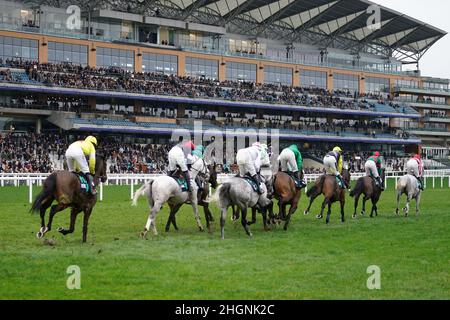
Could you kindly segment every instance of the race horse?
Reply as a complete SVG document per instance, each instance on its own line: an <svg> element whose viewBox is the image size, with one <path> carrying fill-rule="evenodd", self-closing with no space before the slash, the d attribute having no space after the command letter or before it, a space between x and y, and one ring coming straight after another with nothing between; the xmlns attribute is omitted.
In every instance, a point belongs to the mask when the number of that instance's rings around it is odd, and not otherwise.
<svg viewBox="0 0 450 320"><path fill-rule="evenodd" d="M147 197L150 211L145 228L140 234L141 238L146 238L148 232L152 227L154 235L158 235L156 228L155 219L157 214L165 203L168 203L170 207L175 207L189 201L194 211L194 217L197 223L199 230L203 232L203 227L199 216L197 204L198 203L197 194L198 188L195 183L190 184L192 189L193 189L191 198L189 191L183 191L177 181L172 177L165 175L150 179L148 182L147 182L136 191L133 198L132 205L136 207L139 197L144 195ZM205 179L209 180L209 171L204 159L199 159L192 164L189 175L193 181L199 174L205 177Z"/></svg>
<svg viewBox="0 0 450 320"><path fill-rule="evenodd" d="M241 215L241 223L246 233L249 237L253 237L249 227L250 224L247 220L247 209L258 206L261 211L263 218L263 222L265 230L268 230L267 221L267 208L272 202L271 200L257 193L246 179L241 177L233 177L226 182L219 186L212 198L212 202L216 202L221 212L220 220L221 230L221 238L224 239L224 229L227 212L228 207L236 206ZM261 175L264 182L262 190L264 195L269 195L273 192L272 188L272 175L268 176Z"/></svg>
<svg viewBox="0 0 450 320"><path fill-rule="evenodd" d="M296 188L294 178L285 172L279 171L274 175L273 182L274 196L278 201L279 211L278 218L285 221L283 229L287 230L292 214L294 214L297 209L297 206L301 196L301 189ZM287 205L291 205L287 214L286 213L286 209ZM302 173L302 179L303 177L303 171Z"/></svg>
<svg viewBox="0 0 450 320"><path fill-rule="evenodd" d="M62 234L66 235L74 232L77 215L81 212L84 212L82 241L84 244L87 240L88 224L93 208L97 201L97 195L93 195L86 191L82 190L80 179L75 173L67 171L55 171L44 182L43 189L36 197L33 203L30 211L35 212L40 212L41 224L41 229L36 233L37 238L42 238L47 232L51 231L53 219L55 214L71 206L70 226L68 230L61 227L56 230ZM97 152L94 179L94 183L97 187L100 181L105 182L107 178L106 159L102 153ZM51 206L47 225L45 225L45 216L46 210ZM58 204L51 205L55 199Z"/></svg>
<svg viewBox="0 0 450 320"><path fill-rule="evenodd" d="M381 187L377 186L373 178L368 176L365 176L358 179L355 186L351 192L350 191L350 196L355 198L353 218L357 218L357 209L360 196L364 195L362 203L362 208L361 215L365 215L366 211L366 201L370 199L372 203L372 207L370 217L372 218L374 213L378 217L377 204L383 191ZM385 178L385 170L381 169L380 177L384 184Z"/></svg>
<svg viewBox="0 0 450 320"><path fill-rule="evenodd" d="M397 192L397 200L396 215L399 215L399 209L400 199L403 194L406 194L407 198L406 205L403 210L405 214L405 217L407 217L409 213L410 205L410 201L415 198L416 206L416 215L418 215L420 211L419 206L420 208L421 192L418 181L416 177L410 174L406 174L400 178L397 182L396 188Z"/></svg>
<svg viewBox="0 0 450 320"><path fill-rule="evenodd" d="M328 225L331 213L331 209L332 203L339 201L340 202L341 216L341 222L345 221L344 213L345 201L345 189L340 187L337 181L336 176L332 175L324 174L318 178L315 182L314 186L310 188L307 192L307 196L311 199L308 208L304 212L305 215L309 214L310 209L313 202L319 195L324 194L324 200L322 204L320 214L315 217L318 219L322 219L324 210L328 204L328 209L327 213L326 222ZM348 186L350 182L350 173L347 165L344 165L344 169L342 171L342 178Z"/></svg>
<svg viewBox="0 0 450 320"><path fill-rule="evenodd" d="M203 209L207 226L209 232L211 232L210 222L214 221L213 217L209 208L209 203L205 201L209 196L210 188L210 184L213 189L217 189L217 177L216 164L212 165L208 165L209 174L209 178L207 181L205 177L198 175L197 178L203 186L203 188L198 190L197 195L198 205L203 207ZM168 232L172 223L175 230L179 230L178 229L175 216L183 204L182 203L175 205L169 205L170 209L170 213L166 225L165 231Z"/></svg>

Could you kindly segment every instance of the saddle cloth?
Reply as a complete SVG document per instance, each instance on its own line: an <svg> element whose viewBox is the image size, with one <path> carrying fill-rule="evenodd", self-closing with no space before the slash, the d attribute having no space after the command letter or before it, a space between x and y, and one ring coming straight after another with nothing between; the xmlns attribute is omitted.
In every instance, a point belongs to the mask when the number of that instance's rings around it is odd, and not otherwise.
<svg viewBox="0 0 450 320"><path fill-rule="evenodd" d="M178 171L173 174L168 176L172 178L176 181L180 188L182 192L184 192L188 191L188 188L186 180L184 178L179 171Z"/></svg>
<svg viewBox="0 0 450 320"><path fill-rule="evenodd" d="M80 184L82 192L86 193L90 193L90 189L91 187L89 181L85 175L83 173L79 172L73 172L76 176L80 182Z"/></svg>
<svg viewBox="0 0 450 320"><path fill-rule="evenodd" d="M335 178L337 183L339 187L339 188L344 189L345 187L345 186L342 180L337 177L339 176L335 176ZM330 176L334 176L335 175L328 175Z"/></svg>
<svg viewBox="0 0 450 320"><path fill-rule="evenodd" d="M242 177L239 175L235 176L245 180L248 184L249 183L252 188L255 192L258 192L258 186L256 182L250 177L247 175L246 175L243 177Z"/></svg>
<svg viewBox="0 0 450 320"><path fill-rule="evenodd" d="M284 172L289 175L293 180L297 189L300 189L301 187L301 181L298 180L296 176L295 176L293 172L288 171Z"/></svg>

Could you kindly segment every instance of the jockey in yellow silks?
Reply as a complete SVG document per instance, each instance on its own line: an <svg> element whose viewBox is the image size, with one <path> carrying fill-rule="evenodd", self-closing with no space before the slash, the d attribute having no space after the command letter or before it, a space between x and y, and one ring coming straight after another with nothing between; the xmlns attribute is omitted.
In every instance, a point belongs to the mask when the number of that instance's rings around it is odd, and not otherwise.
<svg viewBox="0 0 450 320"><path fill-rule="evenodd" d="M91 194L95 195L96 193L94 182L94 178L96 161L96 152L95 148L97 145L97 139L92 136L88 136L85 140L77 141L72 143L68 148L66 152L66 158L68 170L74 172L81 172L86 175L88 179L91 186ZM87 156L89 160L89 164L86 158Z"/></svg>

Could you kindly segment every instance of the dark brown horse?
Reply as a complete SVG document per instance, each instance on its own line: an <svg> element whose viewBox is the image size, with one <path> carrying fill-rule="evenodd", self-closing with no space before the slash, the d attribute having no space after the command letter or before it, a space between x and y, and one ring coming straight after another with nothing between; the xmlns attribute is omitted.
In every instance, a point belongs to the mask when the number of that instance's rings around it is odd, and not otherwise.
<svg viewBox="0 0 450 320"><path fill-rule="evenodd" d="M80 212L84 211L83 230L83 243L87 241L88 222L93 208L97 201L97 197L81 190L81 184L78 177L74 173L67 171L58 171L51 174L44 182L42 191L37 196L30 211L40 212L41 222L41 227L36 237L41 238L51 230L53 218L55 214L71 206L71 212L70 225L69 229L58 228L58 231L64 235L74 232L76 217ZM107 178L106 167L106 160L103 154L97 153L94 180L95 185L98 185L99 181L105 182ZM45 225L45 215L46 211L51 205L47 227ZM54 200L58 203L51 206Z"/></svg>
<svg viewBox="0 0 450 320"><path fill-rule="evenodd" d="M339 187L336 176L332 175L321 175L316 181L313 187L307 191L307 196L311 199L308 207L303 214L308 215L313 202L320 194L324 194L324 201L323 201L320 214L316 216L318 219L322 219L324 210L328 204L328 210L326 220L327 225L331 214L331 207L332 203L339 201L341 210L341 222L345 221L344 215L345 199L345 189ZM347 168L342 169L342 178L348 186L350 182L350 174Z"/></svg>
<svg viewBox="0 0 450 320"><path fill-rule="evenodd" d="M376 216L378 216L377 207L377 202L379 201L382 191L381 187L377 186L375 182L370 176L365 176L358 179L354 188L350 193L350 197L355 197L354 211L353 218L356 218L357 214L356 213L360 196L364 193L362 212L361 210L361 215L365 215L366 211L366 201L370 199L372 203L372 207L370 216L372 219L374 212ZM383 168L380 176L384 184L385 176L385 171Z"/></svg>
<svg viewBox="0 0 450 320"><path fill-rule="evenodd" d="M211 232L210 222L214 222L214 219L209 208L209 203L204 201L208 198L210 190L210 184L213 189L216 189L218 184L217 181L217 177L216 164L212 165L208 165L209 177L208 181L203 181L206 179L200 175L196 176L203 182L203 189L198 191L198 195L197 197L198 201L198 205L203 207L206 223L209 232ZM172 224L175 230L179 230L178 229L175 216L183 204L182 203L177 205L169 205L170 209L169 217L166 224L165 230L167 233L170 229L170 224Z"/></svg>
<svg viewBox="0 0 450 320"><path fill-rule="evenodd" d="M278 201L279 211L278 218L285 221L284 230L287 230L288 225L290 221L291 215L295 213L299 201L301 196L301 189L296 188L294 180L290 175L281 171L274 175L274 196ZM286 209L287 205L290 205L289 211L286 216Z"/></svg>

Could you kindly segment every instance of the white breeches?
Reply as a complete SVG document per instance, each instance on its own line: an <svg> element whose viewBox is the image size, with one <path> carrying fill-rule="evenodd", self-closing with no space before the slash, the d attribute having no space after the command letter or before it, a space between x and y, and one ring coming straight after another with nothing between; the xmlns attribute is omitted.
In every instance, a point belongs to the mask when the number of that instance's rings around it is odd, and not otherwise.
<svg viewBox="0 0 450 320"><path fill-rule="evenodd" d="M88 163L82 149L79 147L74 146L70 146L67 150L65 154L67 162L68 170L71 171L76 171L78 168L81 172L85 173L89 173L90 172Z"/></svg>
<svg viewBox="0 0 450 320"><path fill-rule="evenodd" d="M365 172L367 176L373 176L374 178L378 178L379 176L375 161L369 160L367 160L365 163Z"/></svg>
<svg viewBox="0 0 450 320"><path fill-rule="evenodd" d="M170 171L173 171L177 169L177 165L180 167L183 172L188 170L185 157L182 149L180 148L174 148L170 150L168 155L169 159L169 163L168 167Z"/></svg>
<svg viewBox="0 0 450 320"><path fill-rule="evenodd" d="M335 157L327 155L326 155L323 160L324 167L326 171L327 174L338 175L339 175L339 173L337 169L337 163Z"/></svg>
<svg viewBox="0 0 450 320"><path fill-rule="evenodd" d="M416 177L420 177L419 164L418 166L418 162L412 159L408 161L406 165L407 169L407 173L410 174L414 175Z"/></svg>
<svg viewBox="0 0 450 320"><path fill-rule="evenodd" d="M249 172L250 176L254 176L259 170L258 161L253 160L251 156L246 150L247 149L242 149L237 152L236 159L239 170L240 175L243 176Z"/></svg>
<svg viewBox="0 0 450 320"><path fill-rule="evenodd" d="M284 171L296 172L299 170L297 164L297 163L294 152L289 149L285 149L280 153L279 158L278 158L281 164L281 170Z"/></svg>

